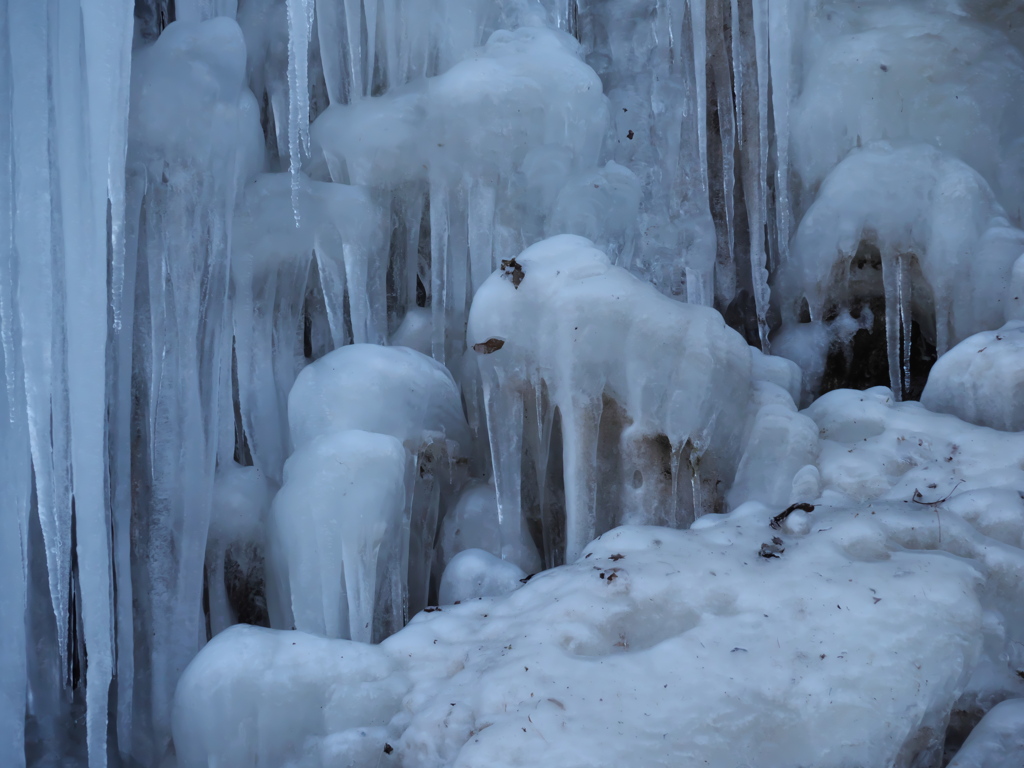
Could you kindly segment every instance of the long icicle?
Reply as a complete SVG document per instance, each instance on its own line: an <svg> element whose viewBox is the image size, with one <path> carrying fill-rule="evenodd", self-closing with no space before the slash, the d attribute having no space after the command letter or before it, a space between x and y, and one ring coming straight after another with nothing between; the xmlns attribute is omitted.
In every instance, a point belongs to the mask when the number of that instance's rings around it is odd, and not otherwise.
<svg viewBox="0 0 1024 768"><path fill-rule="evenodd" d="M769 300L768 273L766 258L764 226L767 220L767 198L768 118L768 82L769 78L768 49L767 0L753 0L753 28L755 47L757 86L758 154L756 167L758 196L754 204L757 209L756 216L751 218L750 236L753 286L759 335L762 350L767 354L769 350L767 316Z"/></svg>
<svg viewBox="0 0 1024 768"><path fill-rule="evenodd" d="M309 44L313 26L314 0L287 0L288 24L288 84L289 98L288 121L288 140L289 168L292 180L292 205L296 228L300 226L299 213L300 174L304 155L308 155L310 146L309 129L310 104L309 99L308 66Z"/></svg>
<svg viewBox="0 0 1024 768"><path fill-rule="evenodd" d="M790 198L789 177L790 105L791 100L792 52L794 34L790 0L779 0L768 4L769 51L773 117L776 142L775 197L779 261L784 263L788 260L792 221L792 203Z"/></svg>
<svg viewBox="0 0 1024 768"><path fill-rule="evenodd" d="M48 16L45 2L14 2L9 9L10 34L13 174L15 200L13 233L19 268L16 273L22 333L22 363L38 512L45 545L51 596L58 630L58 643L62 669L67 669L69 595L71 530L68 467L55 464L50 424L51 393L61 394L63 388L55 383L52 353L54 338L55 303L51 234L50 174L40 171L50 167L48 142L50 134L48 96Z"/></svg>
<svg viewBox="0 0 1024 768"><path fill-rule="evenodd" d="M0 388L0 475L4 479L0 486L0 595L0 621L4 628L0 633L0 763L13 768L25 768L25 707L28 679L26 622L28 539L31 488L30 451L24 387L14 297L15 246L13 236L14 212L14 148L10 119L0 119ZM0 0L0 104L10 104L13 85L9 57L2 52L9 50L8 0Z"/></svg>

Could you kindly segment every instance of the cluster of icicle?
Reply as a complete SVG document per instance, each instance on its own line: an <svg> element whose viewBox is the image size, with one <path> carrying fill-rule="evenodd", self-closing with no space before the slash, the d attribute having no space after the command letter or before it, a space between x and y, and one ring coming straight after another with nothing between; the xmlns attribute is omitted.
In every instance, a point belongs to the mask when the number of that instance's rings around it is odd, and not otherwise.
<svg viewBox="0 0 1024 768"><path fill-rule="evenodd" d="M739 468L753 380L774 382L800 399L792 369L748 349L714 309L767 353L771 342L803 367L805 396L815 394L828 354L871 326L871 300L883 297L888 366L896 397L908 386L912 322L939 351L1019 315L1024 189L1024 59L1001 7L983 1L831 5L811 0L613 0L379 0L0 0L0 335L7 419L0 421L0 763L24 766L26 737L34 760L86 749L90 768L104 766L112 753L155 766L169 748L171 699L181 672L210 635L239 620L368 639L390 631L435 595L443 568L461 548L484 548L528 571L576 557L592 536L621 521L688 525L700 512L720 508ZM534 293L548 256L571 271L562 280L607 274L605 295L573 294L588 323L622 290L630 304L601 358L575 359L545 335L545 296ZM362 500L391 515L362 540L291 517L307 502L309 515L367 477L390 478ZM609 491L624 511L606 516L596 479L599 435L610 428L624 457ZM334 557L303 577L299 554L334 537ZM292 585L305 577L323 583L319 612L302 605ZM340 478L324 469L348 456L373 464ZM550 469L556 413L560 421L564 478ZM880 253L881 281L858 258L866 243ZM509 296L531 301L520 314L502 314ZM698 401L666 397L673 387L707 396ZM551 237L544 249L516 261L523 249ZM419 414L425 399L440 403L432 419ZM488 354L507 342L506 367ZM416 350L388 358L389 343ZM524 507L539 508L528 531ZM286 541L302 525L308 541ZM693 356L672 368L679 348Z"/></svg>

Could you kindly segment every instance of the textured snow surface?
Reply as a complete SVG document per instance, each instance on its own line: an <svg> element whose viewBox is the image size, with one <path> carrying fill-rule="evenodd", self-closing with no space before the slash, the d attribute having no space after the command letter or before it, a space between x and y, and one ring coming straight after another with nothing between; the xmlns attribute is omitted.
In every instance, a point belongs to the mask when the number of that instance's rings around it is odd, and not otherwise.
<svg viewBox="0 0 1024 768"><path fill-rule="evenodd" d="M1024 3L1002 0L0 0L0 518L0 768L264 768L709 765L713 768L1019 768L1024 762Z"/></svg>
<svg viewBox="0 0 1024 768"><path fill-rule="evenodd" d="M849 510L811 514L812 526L801 535L770 528L771 511L753 503L689 532L653 527L621 527L592 543L578 562L539 575L505 598L473 600L425 614L377 647L327 642L307 635L241 627L220 635L203 653L178 687L175 734L182 766L243 765L257 738L273 764L320 765L335 744L365 745L365 760L393 745L380 764L428 766L624 765L797 765L840 766L909 764L906 752L929 741L964 686L982 645L982 607L976 595L981 573L970 560L895 546L886 515L859 517ZM310 714L285 731L279 716L304 709ZM778 558L758 554L773 538L781 541Z"/></svg>
<svg viewBox="0 0 1024 768"><path fill-rule="evenodd" d="M442 581L442 594L458 594L461 603L428 610L378 646L324 641L304 634L239 627L222 634L203 651L178 688L175 733L183 766L250 764L257 725L309 706L309 712L285 731L262 730L260 752L277 765L364 765L376 759L412 766L633 764L641 753L644 765L938 765L949 716L986 710L996 701L1021 694L1024 569L1024 501L1015 489L1024 481L1024 435L1001 433L895 401L888 389L838 391L821 398L805 415L821 432L821 457L792 484L810 502L786 515L753 501L728 514L704 516L688 532L648 526L619 527L594 540L576 562L519 581L503 574L498 560L478 549L461 552L473 560ZM964 749L963 765L1011 765L1019 756L1012 706L1005 704L983 723ZM302 671L318 665L338 670L327 677ZM238 738L222 738L228 724L240 729ZM279 675L295 686L282 695Z"/></svg>

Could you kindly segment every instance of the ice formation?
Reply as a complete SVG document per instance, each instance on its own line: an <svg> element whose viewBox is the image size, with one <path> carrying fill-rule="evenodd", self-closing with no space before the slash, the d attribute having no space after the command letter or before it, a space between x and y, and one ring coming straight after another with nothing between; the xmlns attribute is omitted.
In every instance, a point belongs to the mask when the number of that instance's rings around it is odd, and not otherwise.
<svg viewBox="0 0 1024 768"><path fill-rule="evenodd" d="M925 549L886 530L887 517L856 520L851 512L812 512L812 530L800 535L771 529L771 511L755 503L690 532L646 527L622 527L591 544L578 563L539 575L507 597L474 600L423 615L377 647L332 644L305 634L237 627L215 638L184 677L177 696L175 738L188 745L180 754L182 767L253 764L254 744L277 765L320 766L340 752L340 765L388 765L635 765L639 754L643 765L904 765L944 727L942 720L965 686L983 643L983 607L975 596L980 566ZM780 557L763 558L758 551L774 538L784 541ZM847 738L822 737L841 728ZM254 665L239 663L239 648ZM294 686L283 694L281 678Z"/></svg>
<svg viewBox="0 0 1024 768"><path fill-rule="evenodd" d="M929 410L954 414L965 421L1007 431L1024 431L1024 322L1016 319L996 330L982 332L967 338L938 360L929 375L928 381L920 400Z"/></svg>
<svg viewBox="0 0 1024 768"><path fill-rule="evenodd" d="M273 502L268 520L268 606L273 626L369 642L373 637L378 571L383 571L387 582L381 586L398 596L389 602L393 610L401 611L401 579L405 574L405 559L400 550L410 527L405 515L407 456L402 444L393 436L349 430L315 438L294 452L285 465L284 482ZM401 621L401 614L386 625L393 630Z"/></svg>
<svg viewBox="0 0 1024 768"><path fill-rule="evenodd" d="M861 311L875 299L882 300L891 389L900 395L909 387L910 323L916 318L940 355L969 334L1001 325L1014 310L1011 280L1015 264L1024 252L1024 232L1010 226L1005 212L984 179L966 163L926 145L877 143L850 152L826 177L791 242L791 260L780 277L780 292L793 321L799 313L799 301L805 301L810 323L822 323L826 313Z"/></svg>
<svg viewBox="0 0 1024 768"><path fill-rule="evenodd" d="M564 540L565 561L571 563L608 522L598 518L599 510L616 515L610 523L646 519L680 527L716 507L717 495L735 472L751 386L751 354L746 343L712 308L676 302L617 266L585 239L562 234L530 247L491 276L476 293L468 321L467 344L479 353L503 537L516 542L521 510L521 468L517 465L526 430L537 437L536 453L548 455L552 420L557 409L561 427L565 487ZM603 500L598 464L609 454L619 457L622 478L608 479L609 499ZM664 461L670 481L664 484L652 469ZM601 432L613 448L601 456ZM542 458L538 458L537 476L548 474ZM736 406L723 409L721 397ZM532 411L524 426L526 402Z"/></svg>
<svg viewBox="0 0 1024 768"><path fill-rule="evenodd" d="M606 0L0 0L0 406L0 765L172 768L666 765L1007 768L1024 764L1024 410L1024 12L1017 0Z"/></svg>

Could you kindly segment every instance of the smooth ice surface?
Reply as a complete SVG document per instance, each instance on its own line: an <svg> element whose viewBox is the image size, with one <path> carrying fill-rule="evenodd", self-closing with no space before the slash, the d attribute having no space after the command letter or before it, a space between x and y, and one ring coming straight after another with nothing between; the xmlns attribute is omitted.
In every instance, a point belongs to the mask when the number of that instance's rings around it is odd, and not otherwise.
<svg viewBox="0 0 1024 768"><path fill-rule="evenodd" d="M521 568L509 561L504 561L492 554L479 549L466 549L456 554L446 566L440 584L438 601L440 605L450 605L486 597L494 597L514 591L527 575Z"/></svg>
<svg viewBox="0 0 1024 768"><path fill-rule="evenodd" d="M416 452L432 441L450 441L456 445L451 456L466 455L470 448L470 437L462 411L458 387L447 369L427 356L406 347L383 347L365 344L354 344L337 349L302 370L288 396L288 411L292 442L296 446L303 446L319 436L346 430L360 430L390 435L398 439L411 451Z"/></svg>
<svg viewBox="0 0 1024 768"><path fill-rule="evenodd" d="M1024 322L1012 321L999 329L980 333L967 338L940 358L932 368L920 402L931 411L953 414L967 422L1013 432L1024 430Z"/></svg>
<svg viewBox="0 0 1024 768"><path fill-rule="evenodd" d="M342 637L368 642L372 639L377 591L378 558L381 552L391 553L384 540L401 541L405 520L407 455L401 443L394 437L355 430L349 430L314 438L292 454L285 465L284 481L271 506L269 520L269 607L273 624L332 637ZM404 575L397 562L387 566L388 579L398 581Z"/></svg>
<svg viewBox="0 0 1024 768"><path fill-rule="evenodd" d="M457 499L444 516L438 543L442 565L446 566L461 552L468 549L481 550L497 557L506 559L528 573L533 573L541 569L541 562L534 541L527 531L523 529L520 542L509 542L510 546L503 547L499 529L496 524L498 520L498 505L495 487L490 483L472 482L464 487Z"/></svg>
<svg viewBox="0 0 1024 768"><path fill-rule="evenodd" d="M952 3L903 3L870 2L861 4L828 3L828 12L812 20L812 31L804 40L804 72L801 92L794 105L792 149L793 162L806 190L813 190L851 149L880 139L926 142L961 159L983 176L996 191L1002 204L1019 220L1024 191L1021 174L1024 146L1021 140L1022 104L1012 95L1024 87L1024 55L1006 39L1007 25L977 25ZM964 11L983 10L987 4L967 2Z"/></svg>

